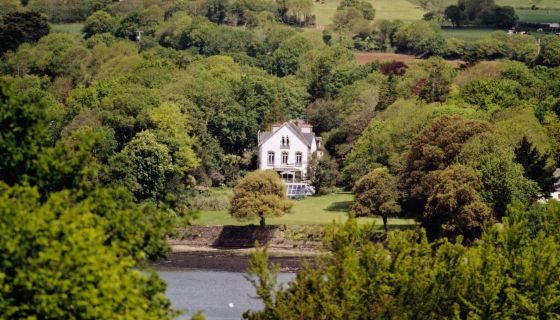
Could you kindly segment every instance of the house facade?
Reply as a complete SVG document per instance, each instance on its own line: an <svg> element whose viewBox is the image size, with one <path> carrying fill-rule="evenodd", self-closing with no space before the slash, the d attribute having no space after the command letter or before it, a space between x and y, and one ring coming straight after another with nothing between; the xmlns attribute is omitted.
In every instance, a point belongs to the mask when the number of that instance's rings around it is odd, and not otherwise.
<svg viewBox="0 0 560 320"><path fill-rule="evenodd" d="M274 170L279 174L283 182L287 183L290 196L290 189L299 189L308 187L305 182L307 175L307 167L313 153L317 152L318 157L322 157L321 144L321 138L316 136L311 125L302 120L292 120L280 124L276 124L271 127L271 131L259 133L258 139L259 155L259 168L262 170Z"/></svg>

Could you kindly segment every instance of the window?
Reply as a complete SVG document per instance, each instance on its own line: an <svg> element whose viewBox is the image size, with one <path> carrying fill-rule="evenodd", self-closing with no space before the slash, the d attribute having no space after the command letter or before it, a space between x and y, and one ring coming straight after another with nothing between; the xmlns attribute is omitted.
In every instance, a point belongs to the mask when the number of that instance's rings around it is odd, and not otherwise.
<svg viewBox="0 0 560 320"><path fill-rule="evenodd" d="M268 164L269 166L274 165L275 155L276 154L272 151L269 151L268 154Z"/></svg>
<svg viewBox="0 0 560 320"><path fill-rule="evenodd" d="M282 164L284 164L284 165L288 163L288 152L282 152Z"/></svg>
<svg viewBox="0 0 560 320"><path fill-rule="evenodd" d="M302 152L296 152L295 157L296 161L296 165L297 165L301 166L302 164Z"/></svg>

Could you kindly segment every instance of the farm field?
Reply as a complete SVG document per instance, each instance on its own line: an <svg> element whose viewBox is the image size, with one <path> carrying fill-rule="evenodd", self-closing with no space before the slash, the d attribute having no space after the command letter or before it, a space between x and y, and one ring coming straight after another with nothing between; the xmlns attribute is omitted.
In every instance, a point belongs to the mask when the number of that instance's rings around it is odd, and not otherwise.
<svg viewBox="0 0 560 320"><path fill-rule="evenodd" d="M52 31L64 33L68 33L80 36L82 35L81 31L83 27L83 23L73 23L69 24L51 24Z"/></svg>
<svg viewBox="0 0 560 320"><path fill-rule="evenodd" d="M516 12L519 17L519 21L523 22L538 23L560 23L560 10L554 10L542 9L538 10L522 9L517 9Z"/></svg>
<svg viewBox="0 0 560 320"><path fill-rule="evenodd" d="M421 19L424 13L424 11L417 5L407 0L367 0L371 2L376 11L375 19L384 19L388 20L399 19L403 21L412 21ZM316 16L317 26L320 28L332 23L332 18L340 1L336 0L326 0L322 5L320 2L314 2L314 12Z"/></svg>
<svg viewBox="0 0 560 320"><path fill-rule="evenodd" d="M353 199L353 195L348 193L333 193L328 195L313 197L309 197L296 201L291 213L285 215L279 218L267 218L266 224L295 225L321 224L325 225L330 224L334 221L341 222L345 221ZM258 220L240 222L231 217L227 211L203 211L199 213L199 218L192 222L196 225L241 225L258 224ZM391 227L408 227L415 224L414 220L410 219L389 219L389 223ZM377 226L382 227L382 222L381 218L358 218L358 224L365 224L374 222Z"/></svg>
<svg viewBox="0 0 560 320"><path fill-rule="evenodd" d="M455 29L451 29L445 28L447 29L443 29L443 33L446 38L455 38L460 39L466 41L474 41L479 39L484 38L495 32L505 32L502 30L487 28L469 28Z"/></svg>

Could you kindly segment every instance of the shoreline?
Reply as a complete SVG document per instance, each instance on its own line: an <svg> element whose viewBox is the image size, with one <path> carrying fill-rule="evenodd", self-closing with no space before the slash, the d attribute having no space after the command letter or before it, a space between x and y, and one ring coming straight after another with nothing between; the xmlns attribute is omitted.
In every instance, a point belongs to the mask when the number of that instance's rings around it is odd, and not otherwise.
<svg viewBox="0 0 560 320"><path fill-rule="evenodd" d="M168 271L191 270L205 270L235 272L246 272L248 268L251 254L256 248L220 248L208 246L178 245L172 245L172 251L165 260L148 262L150 266L157 270ZM315 258L324 254L316 250L304 250L277 248L269 247L269 263L280 265L280 272L297 272L307 263L313 264Z"/></svg>

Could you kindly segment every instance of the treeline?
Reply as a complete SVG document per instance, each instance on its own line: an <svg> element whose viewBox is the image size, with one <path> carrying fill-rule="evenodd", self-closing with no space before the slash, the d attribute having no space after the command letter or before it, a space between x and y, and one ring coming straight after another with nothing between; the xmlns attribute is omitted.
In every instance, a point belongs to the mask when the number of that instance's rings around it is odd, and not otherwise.
<svg viewBox="0 0 560 320"><path fill-rule="evenodd" d="M159 0L128 0L124 1L108 0L96 0L90 1L69 0L0 0L0 16L7 13L24 10L40 12L46 15L52 23L64 23L81 22L98 10L107 12L121 20L134 20L134 14L143 16L145 24L157 23L160 15L167 17L178 11L183 11L193 16L205 16L211 21L216 23L234 25L253 26L261 24L263 21L272 20L296 26L307 26L315 24L315 17L312 13L313 5L312 0L285 0L281 1L259 0L207 0L185 1Z"/></svg>

